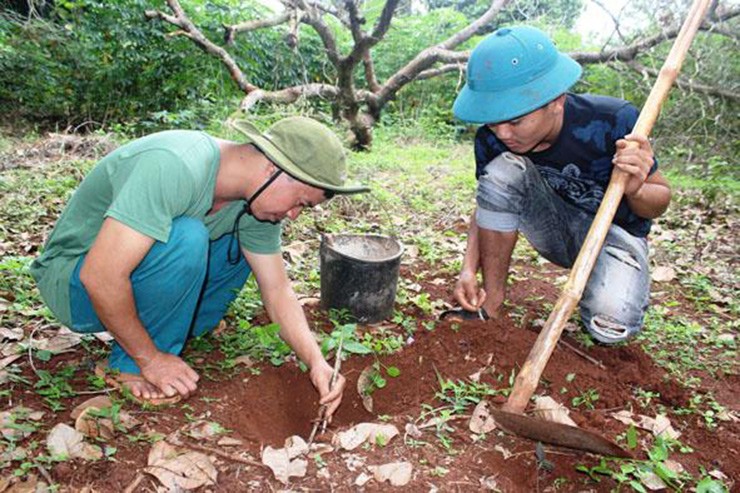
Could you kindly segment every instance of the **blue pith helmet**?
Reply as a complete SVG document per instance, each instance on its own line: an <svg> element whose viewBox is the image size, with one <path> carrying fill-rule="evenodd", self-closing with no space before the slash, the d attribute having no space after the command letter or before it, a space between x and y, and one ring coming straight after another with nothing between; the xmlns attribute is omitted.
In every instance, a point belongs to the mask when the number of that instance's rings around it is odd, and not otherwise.
<svg viewBox="0 0 740 493"><path fill-rule="evenodd" d="M540 30L526 25L496 30L475 47L470 56L467 67L466 84L455 100L452 111L456 117L464 121L481 124L502 122L520 117L543 106L565 92L581 77L582 67L570 57L557 51L551 40Z"/></svg>

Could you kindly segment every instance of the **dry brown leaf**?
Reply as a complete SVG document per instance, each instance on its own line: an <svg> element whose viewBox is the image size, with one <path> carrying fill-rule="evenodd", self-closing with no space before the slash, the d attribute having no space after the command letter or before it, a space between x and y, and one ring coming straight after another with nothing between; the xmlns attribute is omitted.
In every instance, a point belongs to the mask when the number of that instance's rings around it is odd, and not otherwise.
<svg viewBox="0 0 740 493"><path fill-rule="evenodd" d="M533 412L535 416L545 420L570 426L577 427L577 424L569 417L569 411L566 407L549 396L539 396L535 398L535 408Z"/></svg>
<svg viewBox="0 0 740 493"><path fill-rule="evenodd" d="M481 486L484 490L491 491L501 491L501 490L496 480L497 476L486 476L480 478L480 482Z"/></svg>
<svg viewBox="0 0 740 493"><path fill-rule="evenodd" d="M364 472L361 472L357 477L354 482L354 485L358 487L362 487L366 485L372 478L373 477Z"/></svg>
<svg viewBox="0 0 740 493"><path fill-rule="evenodd" d="M305 257L307 252L312 249L312 247L316 240L311 240L309 241L300 241L292 243L286 246L282 247L282 252L287 255L289 262L294 264L299 262Z"/></svg>
<svg viewBox="0 0 740 493"><path fill-rule="evenodd" d="M0 412L0 434L7 439L15 441L20 440L29 436L33 433L33 430L16 426L17 422L31 419L32 416L37 416L39 412L23 406L16 406L6 411Z"/></svg>
<svg viewBox="0 0 740 493"><path fill-rule="evenodd" d="M300 456L307 454L309 450L308 444L299 436L296 435L289 437L285 440L284 447L289 459L293 459Z"/></svg>
<svg viewBox="0 0 740 493"><path fill-rule="evenodd" d="M102 395L91 398L85 401L74 408L71 413L71 418L76 420L86 409L90 407L94 407L98 409L103 409L111 407L112 403L111 399L108 396Z"/></svg>
<svg viewBox="0 0 740 493"><path fill-rule="evenodd" d="M368 466L368 470L373 473L376 481L381 482L387 481L393 486L404 486L410 482L413 472L413 467L411 463L407 462L394 462L376 466Z"/></svg>
<svg viewBox="0 0 740 493"><path fill-rule="evenodd" d="M83 435L89 438L101 438L105 440L109 440L115 436L115 431L113 423L110 419L94 416L93 413L100 410L92 405L83 410L77 418L75 422L75 429Z"/></svg>
<svg viewBox="0 0 740 493"><path fill-rule="evenodd" d="M35 493L49 491L45 482L39 482L37 476L33 474L29 474L25 482L17 480L9 485L9 489L3 491L5 493Z"/></svg>
<svg viewBox="0 0 740 493"><path fill-rule="evenodd" d="M654 418L642 415L638 415L635 421L631 412L624 410L617 413L612 414L612 417L625 424L635 426L650 431L656 436L663 436L667 438L676 439L682 434L673 428L670 421L666 416L659 414Z"/></svg>
<svg viewBox="0 0 740 493"><path fill-rule="evenodd" d="M501 453L504 459L504 460L508 460L513 454L512 452L505 448L500 445L497 445L493 448L497 451Z"/></svg>
<svg viewBox="0 0 740 493"><path fill-rule="evenodd" d="M82 336L76 333L58 333L57 335L51 338L47 339L34 340L33 345L34 349L41 350L45 350L55 354L62 353L80 344Z"/></svg>
<svg viewBox="0 0 740 493"><path fill-rule="evenodd" d="M367 442L377 443L378 440L382 440L386 443L399 434L399 430L393 424L360 423L350 429L336 434L334 438L334 444L345 450L352 450Z"/></svg>
<svg viewBox="0 0 740 493"><path fill-rule="evenodd" d="M669 266L657 266L653 271L651 275L652 280L659 283L662 282L670 282L676 278L676 273L674 268Z"/></svg>
<svg viewBox="0 0 740 493"><path fill-rule="evenodd" d="M373 413L373 399L369 392L372 387L372 381L371 376L374 370L373 365L368 365L359 375L357 382L357 391L362 400L363 406L369 413Z"/></svg>
<svg viewBox="0 0 740 493"><path fill-rule="evenodd" d="M189 490L205 486L212 486L216 484L217 472L210 457L199 452L179 450L165 441L161 441L153 444L148 457L148 466L143 471L159 479L160 483L171 491Z"/></svg>
<svg viewBox="0 0 740 493"><path fill-rule="evenodd" d="M658 475L651 471L643 470L638 469L640 478L640 482L648 489L652 491L656 491L663 490L667 489L667 485L664 482Z"/></svg>
<svg viewBox="0 0 740 493"><path fill-rule="evenodd" d="M476 405L469 423L469 428L472 432L477 434L488 433L496 429L496 424L489 410L489 404L483 400Z"/></svg>
<svg viewBox="0 0 740 493"><path fill-rule="evenodd" d="M218 435L224 433L225 429L218 422L200 420L188 425L184 433L195 439L200 440L208 439Z"/></svg>
<svg viewBox="0 0 740 493"><path fill-rule="evenodd" d="M10 364L17 360L18 359L23 355L21 354L15 354L6 357L0 360L0 370L4 369L5 368Z"/></svg>
<svg viewBox="0 0 740 493"><path fill-rule="evenodd" d="M405 425L405 429L406 435L410 436L415 439L420 439L423 435L422 431L414 424L412 423L408 423Z"/></svg>
<svg viewBox="0 0 740 493"><path fill-rule="evenodd" d="M81 458L87 460L97 460L103 457L102 450L97 446L85 442L82 434L68 425L63 423L58 423L49 433L47 437L47 448L52 455L61 458Z"/></svg>
<svg viewBox="0 0 740 493"><path fill-rule="evenodd" d="M231 437L222 437L222 438L218 440L217 445L225 447L238 446L242 445L243 442L241 440Z"/></svg>
<svg viewBox="0 0 740 493"><path fill-rule="evenodd" d="M269 446L263 449L261 456L262 463L266 465L272 470L274 475L277 480L284 484L288 484L290 477L305 477L307 470L307 461L300 456L308 451L308 446L300 437L294 436L287 439L284 448L276 449Z"/></svg>
<svg viewBox="0 0 740 493"><path fill-rule="evenodd" d="M11 329L4 327L0 327L0 342L5 340L10 341L18 341L23 340L24 336L24 332L22 328L15 328Z"/></svg>

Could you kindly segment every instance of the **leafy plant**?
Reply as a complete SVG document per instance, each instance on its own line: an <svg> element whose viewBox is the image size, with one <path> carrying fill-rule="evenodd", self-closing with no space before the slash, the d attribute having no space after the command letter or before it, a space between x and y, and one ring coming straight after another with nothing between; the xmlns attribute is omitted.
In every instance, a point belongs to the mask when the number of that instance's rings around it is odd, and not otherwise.
<svg viewBox="0 0 740 493"><path fill-rule="evenodd" d="M592 388L589 388L577 396L572 399L572 406L577 407L583 406L588 409L595 409L594 403L600 398L599 394L597 390Z"/></svg>

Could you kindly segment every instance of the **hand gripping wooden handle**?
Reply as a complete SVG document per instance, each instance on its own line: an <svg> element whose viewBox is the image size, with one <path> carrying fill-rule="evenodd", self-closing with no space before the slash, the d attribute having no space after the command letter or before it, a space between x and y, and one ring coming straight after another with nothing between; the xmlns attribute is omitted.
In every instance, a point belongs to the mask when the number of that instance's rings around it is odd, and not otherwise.
<svg viewBox="0 0 740 493"><path fill-rule="evenodd" d="M516 378L511 394L502 409L511 412L522 413L535 390L546 365L559 339L565 324L579 301L597 258L624 192L628 174L615 169L600 206L570 274L562 293L520 371ZM652 129L662 106L676 78L693 39L712 0L695 0L641 111L632 133L647 137Z"/></svg>

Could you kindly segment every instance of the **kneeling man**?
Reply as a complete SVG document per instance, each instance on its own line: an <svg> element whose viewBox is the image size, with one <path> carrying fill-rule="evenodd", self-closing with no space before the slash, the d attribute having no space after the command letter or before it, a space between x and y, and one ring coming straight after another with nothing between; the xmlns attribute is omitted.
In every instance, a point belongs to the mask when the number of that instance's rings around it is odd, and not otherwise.
<svg viewBox="0 0 740 493"><path fill-rule="evenodd" d="M316 206L337 193L362 193L367 188L345 186L345 153L335 133L310 118L294 117L278 121L263 134L244 121L235 125L245 137L239 142L217 139L203 132L178 130L156 133L128 143L102 159L85 178L66 207L31 270L45 301L61 322L77 332L109 331L115 339L108 365L119 374L117 378L135 397L155 403L173 397L187 396L196 390L199 375L179 356L187 339L215 328L253 271L270 318L281 326L280 334L310 369L310 377L330 415L340 403L344 385L343 377L329 390L332 369L322 355L289 282L280 251L281 222L285 217L294 220L304 208Z"/></svg>
<svg viewBox="0 0 740 493"><path fill-rule="evenodd" d="M572 267L603 197L614 167L630 174L624 195L579 305L583 322L592 337L603 343L617 343L640 331L649 297L648 242L651 220L666 211L671 195L669 185L658 170L649 140L629 133L637 120L638 110L628 102L616 98L566 92L581 76L581 65L558 50L543 32L527 26L500 29L483 40L472 52L468 65L466 84L454 103L454 114L462 120L482 124L475 137L477 208L472 220L462 270L453 294L462 307L455 315L465 317L494 315L503 304L510 259L520 232L543 257L560 266ZM479 289L476 274L481 268L485 289Z"/></svg>

